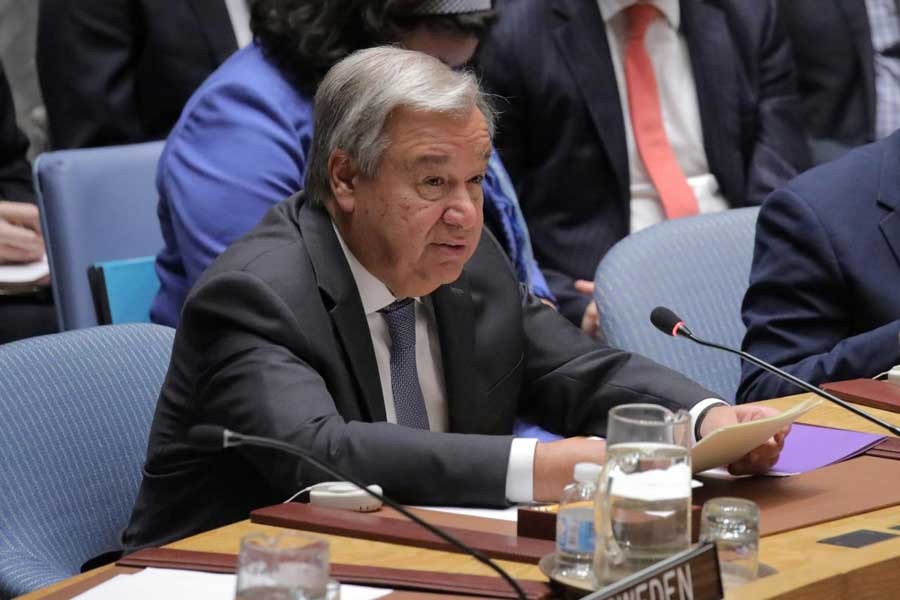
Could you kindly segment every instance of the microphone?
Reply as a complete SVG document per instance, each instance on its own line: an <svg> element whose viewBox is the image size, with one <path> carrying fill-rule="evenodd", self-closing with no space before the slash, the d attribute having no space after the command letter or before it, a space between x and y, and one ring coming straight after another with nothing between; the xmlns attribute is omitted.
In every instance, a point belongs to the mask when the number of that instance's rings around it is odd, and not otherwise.
<svg viewBox="0 0 900 600"><path fill-rule="evenodd" d="M842 400L832 394L762 360L746 352L721 345L698 338L693 333L675 313L666 307L658 306L651 311L650 320L655 327L664 333L676 337L684 337L700 345L717 349L737 355L743 359L799 387L805 391L812 393L832 402L853 413L867 420L880 426L895 435L900 436L900 428L884 421Z"/></svg>
<svg viewBox="0 0 900 600"><path fill-rule="evenodd" d="M502 568L480 551L467 545L452 535L420 518L395 501L370 489L364 484L349 476L344 474L329 466L304 449L270 438L240 434L216 425L203 424L192 427L188 432L188 439L195 447L215 450L243 446L251 446L275 449L298 457L337 479L350 482L373 497L392 508L433 534L473 557L493 570L510 585L520 600L526 600L525 593L519 584Z"/></svg>

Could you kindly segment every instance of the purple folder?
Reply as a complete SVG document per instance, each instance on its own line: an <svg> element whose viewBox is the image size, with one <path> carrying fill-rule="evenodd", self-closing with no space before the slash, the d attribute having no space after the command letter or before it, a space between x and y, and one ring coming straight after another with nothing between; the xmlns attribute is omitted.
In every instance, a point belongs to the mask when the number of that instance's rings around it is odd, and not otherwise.
<svg viewBox="0 0 900 600"><path fill-rule="evenodd" d="M857 456L886 439L883 435L794 423L788 436L778 461L771 471L772 474L795 474L810 471Z"/></svg>

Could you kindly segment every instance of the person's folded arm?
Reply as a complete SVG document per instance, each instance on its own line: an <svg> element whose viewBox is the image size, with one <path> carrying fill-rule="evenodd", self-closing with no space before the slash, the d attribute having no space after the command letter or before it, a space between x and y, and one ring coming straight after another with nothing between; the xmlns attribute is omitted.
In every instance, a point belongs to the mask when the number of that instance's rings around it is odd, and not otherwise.
<svg viewBox="0 0 900 600"><path fill-rule="evenodd" d="M825 382L875 375L900 363L900 321L892 321L866 332L854 332L854 310L847 292L850 286L831 245L830 237L807 202L790 189L783 189L774 193L767 201L760 214L754 260L750 284L741 310L747 329L742 348L803 380L818 384ZM799 388L753 365L743 364L742 381L737 394L739 402L761 400L799 393Z"/></svg>

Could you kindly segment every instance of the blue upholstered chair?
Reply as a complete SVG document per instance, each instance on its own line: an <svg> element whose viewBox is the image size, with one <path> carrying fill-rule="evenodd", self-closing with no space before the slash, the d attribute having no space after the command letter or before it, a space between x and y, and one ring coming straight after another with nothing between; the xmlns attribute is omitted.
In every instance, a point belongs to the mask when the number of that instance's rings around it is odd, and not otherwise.
<svg viewBox="0 0 900 600"><path fill-rule="evenodd" d="M29 339L0 346L0 499L0 599L20 595L78 573L82 563L98 555L119 549L119 534L126 524L138 489L152 415L169 360L175 330L152 324L130 324L91 328Z"/></svg>
<svg viewBox="0 0 900 600"><path fill-rule="evenodd" d="M69 330L98 325L87 274L88 268L95 262L155 255L163 246L157 214L158 197L155 185L156 168L164 142L153 142L142 144L52 152L40 155L35 162L34 172L60 329Z"/></svg>
<svg viewBox="0 0 900 600"><path fill-rule="evenodd" d="M740 346L745 330L740 313L741 303L748 284L753 251L758 208L752 207L664 222L626 237L609 251L598 266L595 279L595 296L598 303L601 327L611 345L639 353L685 374L733 403L740 376L740 360L735 356L663 335L650 324L649 314L658 305L667 306L680 315L699 337L731 346Z"/></svg>

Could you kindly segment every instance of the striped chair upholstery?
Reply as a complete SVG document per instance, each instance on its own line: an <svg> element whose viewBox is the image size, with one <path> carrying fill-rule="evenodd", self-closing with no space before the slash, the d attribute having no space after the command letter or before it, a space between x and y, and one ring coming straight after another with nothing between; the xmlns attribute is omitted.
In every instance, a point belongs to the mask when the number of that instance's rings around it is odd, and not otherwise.
<svg viewBox="0 0 900 600"><path fill-rule="evenodd" d="M639 353L683 373L733 404L740 376L739 357L663 335L650 324L649 314L658 305L667 306L683 318L697 336L731 346L740 346L745 330L741 317L741 303L748 285L753 253L758 206L664 222L626 237L605 255L597 269L595 281L595 298L598 303L601 328L612 346Z"/></svg>
<svg viewBox="0 0 900 600"><path fill-rule="evenodd" d="M0 346L0 518L0 598L14 597L78 573L82 564L94 556L119 549L119 533L126 524L138 489L150 423L169 359L175 330L152 324L129 324L90 328L34 338Z"/></svg>

